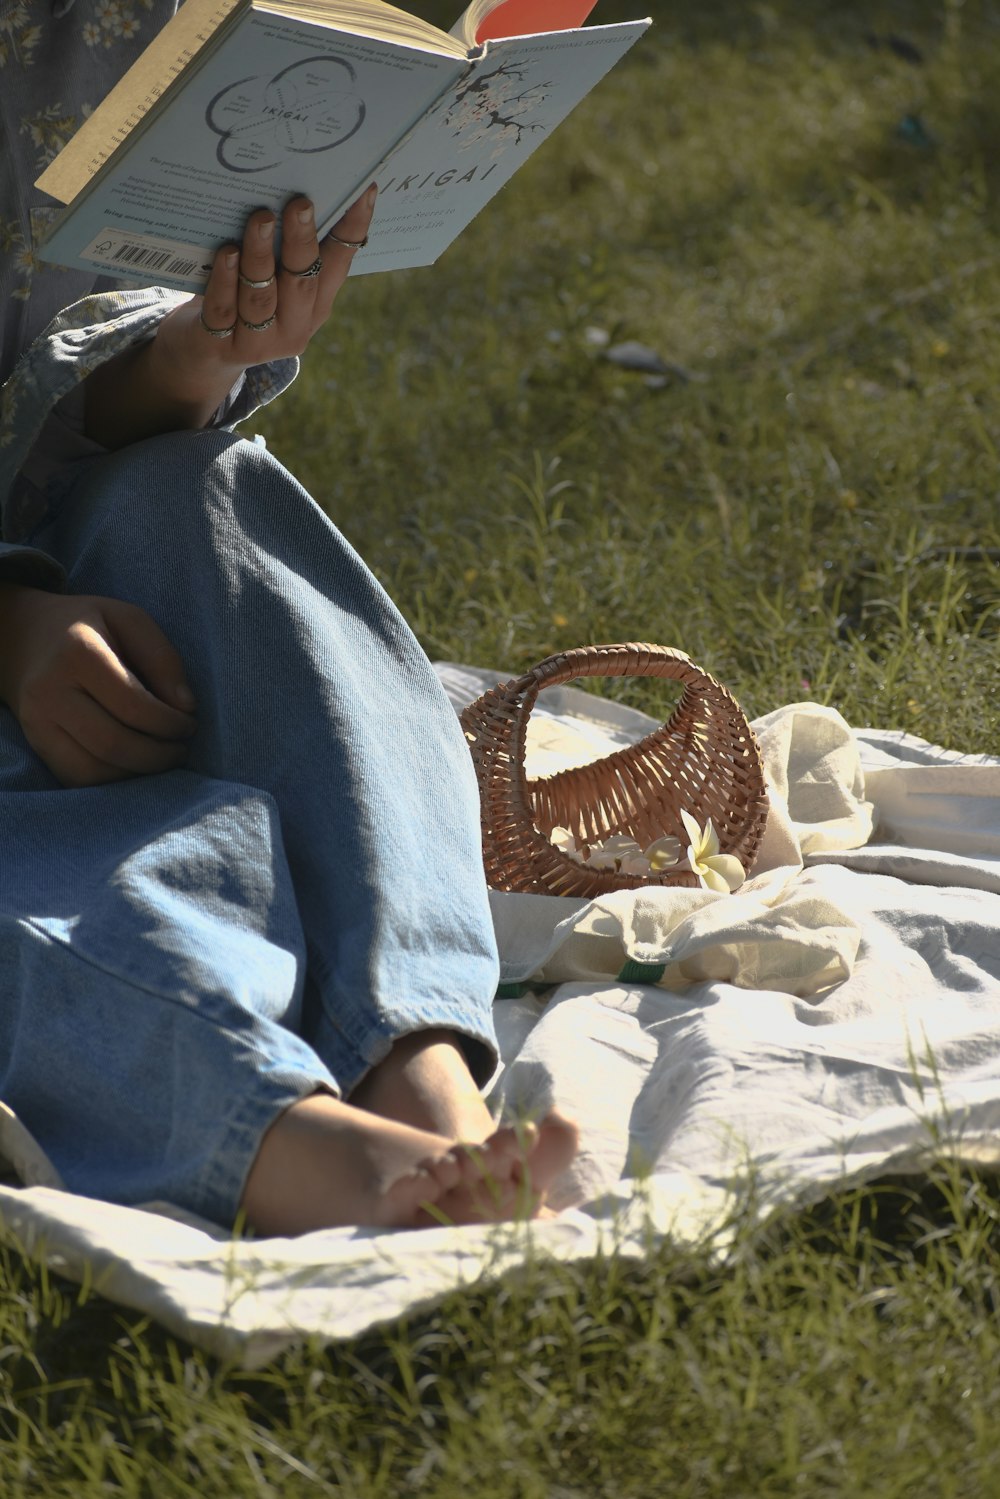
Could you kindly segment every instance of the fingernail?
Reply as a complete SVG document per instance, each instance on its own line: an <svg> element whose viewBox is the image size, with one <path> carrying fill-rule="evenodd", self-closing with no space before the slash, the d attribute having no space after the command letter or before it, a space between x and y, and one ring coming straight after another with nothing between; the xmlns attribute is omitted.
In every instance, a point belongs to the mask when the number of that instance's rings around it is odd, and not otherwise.
<svg viewBox="0 0 1000 1499"><path fill-rule="evenodd" d="M237 266L240 253L236 250L226 253L224 262L227 269L232 269Z"/></svg>
<svg viewBox="0 0 1000 1499"><path fill-rule="evenodd" d="M178 707L187 712L193 711L196 705L194 696L189 687L184 683L179 683L174 688L175 702Z"/></svg>
<svg viewBox="0 0 1000 1499"><path fill-rule="evenodd" d="M258 230L258 235L260 240L267 242L272 239L274 232L274 220L259 223Z"/></svg>
<svg viewBox="0 0 1000 1499"><path fill-rule="evenodd" d="M368 190L365 198L366 206L370 207L374 205L378 192L377 184L373 183Z"/></svg>
<svg viewBox="0 0 1000 1499"><path fill-rule="evenodd" d="M304 225L308 225L313 220L313 210L311 205L297 210L297 217L299 222Z"/></svg>

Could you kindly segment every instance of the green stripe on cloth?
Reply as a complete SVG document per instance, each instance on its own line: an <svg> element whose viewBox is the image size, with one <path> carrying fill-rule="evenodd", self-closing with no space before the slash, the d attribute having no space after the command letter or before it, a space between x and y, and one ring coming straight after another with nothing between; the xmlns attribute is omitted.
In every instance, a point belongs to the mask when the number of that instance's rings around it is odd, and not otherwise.
<svg viewBox="0 0 1000 1499"><path fill-rule="evenodd" d="M628 959L617 976L619 982L632 983L658 984L662 978L666 967L665 963L653 963L645 964Z"/></svg>

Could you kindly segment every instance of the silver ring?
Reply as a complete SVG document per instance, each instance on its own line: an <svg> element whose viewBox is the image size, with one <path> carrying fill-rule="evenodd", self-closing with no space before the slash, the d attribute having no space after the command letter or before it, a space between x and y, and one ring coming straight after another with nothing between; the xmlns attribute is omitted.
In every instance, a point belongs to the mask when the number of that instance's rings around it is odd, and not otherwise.
<svg viewBox="0 0 1000 1499"><path fill-rule="evenodd" d="M265 289L274 283L275 277L273 273L267 278L262 280L256 280L248 278L240 270L238 277L240 284L253 289Z"/></svg>
<svg viewBox="0 0 1000 1499"><path fill-rule="evenodd" d="M327 238L332 240L339 245L350 250L359 250L364 248L368 243L368 234L362 240L356 242L343 239L332 231L329 231Z"/></svg>
<svg viewBox="0 0 1000 1499"><path fill-rule="evenodd" d="M294 271L282 263L279 264L279 269L289 275L299 279L306 279L316 277L322 269L323 261L321 256L317 256L313 263L307 269L300 271Z"/></svg>
<svg viewBox="0 0 1000 1499"><path fill-rule="evenodd" d="M238 319L247 330L255 332L263 332L270 328L276 320L277 314L276 312L260 323L256 323L250 322L242 318Z"/></svg>
<svg viewBox="0 0 1000 1499"><path fill-rule="evenodd" d="M201 325L206 333L215 338L227 338L233 335L238 319L230 326L223 328L213 328L206 323L204 317L203 310L199 310L199 318Z"/></svg>

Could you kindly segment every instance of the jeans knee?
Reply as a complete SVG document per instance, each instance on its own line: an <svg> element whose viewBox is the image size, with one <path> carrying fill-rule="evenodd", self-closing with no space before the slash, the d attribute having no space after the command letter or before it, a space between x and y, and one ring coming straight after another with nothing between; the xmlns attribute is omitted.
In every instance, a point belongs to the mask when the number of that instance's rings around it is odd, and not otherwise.
<svg viewBox="0 0 1000 1499"><path fill-rule="evenodd" d="M145 441L115 455L98 482L102 491L98 506L113 510L121 525L149 543L161 535L171 549L204 546L204 530L232 501L232 490L242 466L242 451L254 445L230 432L214 429L171 433Z"/></svg>
<svg viewBox="0 0 1000 1499"><path fill-rule="evenodd" d="M274 505L275 491L300 488L263 446L221 429L165 434L101 456L86 464L37 543L61 558L69 568L83 567L85 572L100 559L102 569L113 558L130 571L135 567L163 566L211 556L227 536L247 535L250 511L280 515L282 507Z"/></svg>

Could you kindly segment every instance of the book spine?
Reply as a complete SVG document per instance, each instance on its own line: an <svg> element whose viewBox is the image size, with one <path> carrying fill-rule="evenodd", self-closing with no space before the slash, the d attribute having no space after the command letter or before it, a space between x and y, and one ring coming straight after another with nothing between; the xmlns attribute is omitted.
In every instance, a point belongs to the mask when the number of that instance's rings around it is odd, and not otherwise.
<svg viewBox="0 0 1000 1499"><path fill-rule="evenodd" d="M154 39L94 113L36 181L35 186L65 204L71 202L148 117L163 98L166 91L221 37L224 24L234 11L240 9L246 0L188 0Z"/></svg>

